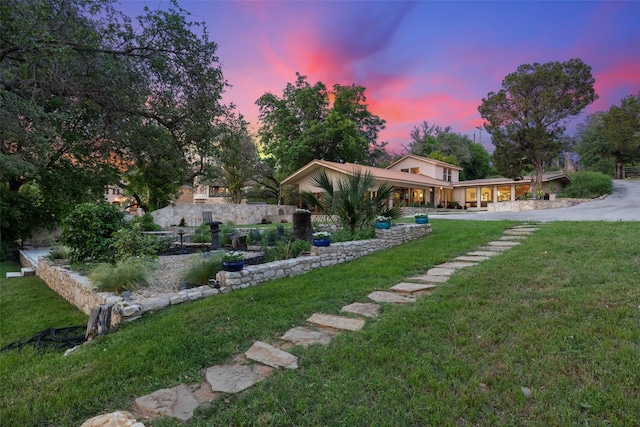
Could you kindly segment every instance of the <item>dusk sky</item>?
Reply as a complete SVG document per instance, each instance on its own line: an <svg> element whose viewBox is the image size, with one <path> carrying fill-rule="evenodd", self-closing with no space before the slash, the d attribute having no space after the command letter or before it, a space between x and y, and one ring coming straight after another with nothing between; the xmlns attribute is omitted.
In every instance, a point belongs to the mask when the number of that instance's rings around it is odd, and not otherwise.
<svg viewBox="0 0 640 427"><path fill-rule="evenodd" d="M389 142L388 151L401 154L410 141L410 131L424 121L451 128L480 142L480 132L475 128L483 124L477 108L490 91L500 91L502 79L522 64L541 63L579 58L592 67L598 100L569 125L568 134L590 113L606 110L626 96L640 92L640 2L634 1L455 2L343 1L179 1L179 5L191 13L192 20L207 22L210 40L218 43L218 54L225 78L232 86L224 96L224 103L233 102L256 131L258 110L254 102L267 91L280 97L287 83L294 83L296 71L306 76L311 84L321 81L329 88L335 84L364 86L370 111L386 121L386 129L380 133L380 140ZM168 1L123 0L120 8L132 16L139 14L145 5L153 9L167 7ZM488 135L482 130L482 142L491 152Z"/></svg>

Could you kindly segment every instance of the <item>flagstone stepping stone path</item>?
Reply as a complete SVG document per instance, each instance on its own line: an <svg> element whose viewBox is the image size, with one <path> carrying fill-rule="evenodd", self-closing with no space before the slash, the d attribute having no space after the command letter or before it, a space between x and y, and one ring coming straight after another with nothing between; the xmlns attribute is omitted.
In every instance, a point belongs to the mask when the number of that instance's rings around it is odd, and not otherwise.
<svg viewBox="0 0 640 427"><path fill-rule="evenodd" d="M294 327L289 330L281 337L279 342L273 344L257 341L242 355L235 356L233 364L212 366L205 370L205 382L198 387L182 384L171 389L162 389L148 395L135 398L135 414L152 419L160 417L172 417L184 422L191 418L195 409L208 403L202 396L217 398L225 393L238 393L251 387L279 370L298 368L298 358L285 350L293 346L326 345L339 333L360 331L366 324L365 318L377 318L380 313L381 304L410 304L416 302L418 297L429 294L441 284L445 282L460 269L469 268L500 254L520 244L523 239L540 228L536 226L513 226L505 231L503 237L453 260L433 267L424 274L410 277L386 290L374 291L366 296L373 302L362 303L356 302L342 307L341 311L345 316L320 313L315 313L306 320L307 325ZM104 419L122 417L123 411L98 416ZM129 418L129 422L136 427L145 427L142 423Z"/></svg>

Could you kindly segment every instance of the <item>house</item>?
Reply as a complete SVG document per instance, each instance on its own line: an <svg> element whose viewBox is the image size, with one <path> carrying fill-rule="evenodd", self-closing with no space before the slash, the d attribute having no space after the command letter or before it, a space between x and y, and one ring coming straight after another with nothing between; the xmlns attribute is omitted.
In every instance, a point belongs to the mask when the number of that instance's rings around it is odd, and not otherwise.
<svg viewBox="0 0 640 427"><path fill-rule="evenodd" d="M312 177L321 170L325 170L329 178L335 181L356 173L370 173L378 183L387 182L394 186L395 190L391 205L447 207L486 208L488 203L516 200L531 191L533 180L531 176L519 181L503 178L459 181L459 176L462 169L458 166L437 160L409 154L396 161L385 168L381 168L351 163L340 163L321 160L313 160L283 180L282 185L297 185L300 192L319 193L323 191L312 184ZM556 193L569 183L569 178L563 173L545 175L543 179L543 193Z"/></svg>

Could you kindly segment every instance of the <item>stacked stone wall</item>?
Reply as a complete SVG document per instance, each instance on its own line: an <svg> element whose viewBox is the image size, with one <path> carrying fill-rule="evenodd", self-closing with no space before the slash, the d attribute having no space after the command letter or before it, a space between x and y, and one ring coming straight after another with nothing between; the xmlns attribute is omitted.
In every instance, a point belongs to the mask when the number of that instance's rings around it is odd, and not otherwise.
<svg viewBox="0 0 640 427"><path fill-rule="evenodd" d="M487 206L487 212L512 212L529 211L543 209L563 208L572 206L580 202L571 199L558 199L553 201L547 200L532 200L512 201L489 203Z"/></svg>
<svg viewBox="0 0 640 427"><path fill-rule="evenodd" d="M272 223L291 222L292 215L296 208L290 205L246 204L181 203L176 203L164 208L151 212L155 222L163 228L168 228L172 226L177 226L183 223L187 226L197 226L203 224L203 218L202 213L206 211L212 212L213 221L219 221L223 223L232 222L235 224L259 224L267 221Z"/></svg>
<svg viewBox="0 0 640 427"><path fill-rule="evenodd" d="M170 306L257 285L274 279L299 275L311 270L347 262L368 254L418 239L431 232L431 224L404 224L394 226L389 229L376 230L377 238L350 242L334 243L327 247L312 247L311 255L257 265L246 266L241 272L228 272L222 271L217 274L216 283L149 298L127 304L120 297L108 292L101 293L95 292L89 279L74 272L55 265L45 258L39 258L37 267L21 253L22 266L34 268L37 275L45 281L49 287L86 314L90 314L91 308L101 304L112 304L114 308L112 322L113 326L123 320L132 320L145 314Z"/></svg>

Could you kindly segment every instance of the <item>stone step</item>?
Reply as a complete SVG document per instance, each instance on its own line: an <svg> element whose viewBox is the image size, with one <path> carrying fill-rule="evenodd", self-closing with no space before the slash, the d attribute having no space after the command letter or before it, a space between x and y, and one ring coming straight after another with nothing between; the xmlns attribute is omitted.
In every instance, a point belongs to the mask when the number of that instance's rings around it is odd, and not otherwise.
<svg viewBox="0 0 640 427"><path fill-rule="evenodd" d="M245 353L245 355L248 359L276 368L298 369L298 365L297 363L298 359L297 357L289 353L279 349L269 344L257 340Z"/></svg>
<svg viewBox="0 0 640 427"><path fill-rule="evenodd" d="M236 364L234 365L221 365L213 366L207 369L205 374L207 382L210 384L212 391L216 392L235 393L241 392L268 377L273 371L272 367L259 364Z"/></svg>
<svg viewBox="0 0 640 427"><path fill-rule="evenodd" d="M508 229L504 231L504 235L526 236L530 235L534 232L527 229Z"/></svg>
<svg viewBox="0 0 640 427"><path fill-rule="evenodd" d="M402 294L421 295L425 293L428 293L438 286L435 284L414 283L402 282L397 284L390 288L393 292L401 293Z"/></svg>
<svg viewBox="0 0 640 427"><path fill-rule="evenodd" d="M7 272L6 274L6 278L14 278L23 277L23 276L22 272Z"/></svg>
<svg viewBox="0 0 640 427"><path fill-rule="evenodd" d="M527 238L527 236L525 235L505 235L507 236L503 236L498 240L505 241L514 241L523 240Z"/></svg>
<svg viewBox="0 0 640 427"><path fill-rule="evenodd" d="M352 318L341 316L318 313L314 313L311 317L307 319L307 322L317 325L321 327L325 327L342 330L355 331L361 330L365 323L364 319Z"/></svg>
<svg viewBox="0 0 640 427"><path fill-rule="evenodd" d="M31 268L24 267L20 269L23 276L35 276L35 270L34 270Z"/></svg>
<svg viewBox="0 0 640 427"><path fill-rule="evenodd" d="M495 248L491 248L494 250L478 250L471 252L467 253L467 256L476 256L489 257L489 258L500 254L502 252L500 251L496 251Z"/></svg>
<svg viewBox="0 0 640 427"><path fill-rule="evenodd" d="M380 291L374 291L369 294L368 297L375 302L384 303L390 303L401 304L412 303L416 302L416 298L399 295L399 294L394 292Z"/></svg>
<svg viewBox="0 0 640 427"><path fill-rule="evenodd" d="M487 256L482 256L462 255L464 256L459 256L455 258L454 259L458 261L469 262L473 262L478 263L482 261L488 260L491 258Z"/></svg>
<svg viewBox="0 0 640 427"><path fill-rule="evenodd" d="M494 252L503 252L508 250L511 249L511 246L499 246L493 245L495 246L482 246L478 248L479 251Z"/></svg>
<svg viewBox="0 0 640 427"><path fill-rule="evenodd" d="M188 421L193 415L193 411L198 408L199 404L185 383L170 389L162 389L152 393L135 399L135 404L140 411L151 418L155 418L163 416L175 418L183 422Z"/></svg>
<svg viewBox="0 0 640 427"><path fill-rule="evenodd" d="M463 262L457 261L459 262L449 262L437 265L436 267L441 268L445 268L457 270L460 269L472 267L476 265L476 263L468 262Z"/></svg>
<svg viewBox="0 0 640 427"><path fill-rule="evenodd" d="M379 315L380 306L378 304L370 303L360 303L356 302L343 307L342 306L341 312L345 312L360 315L366 317L373 318L377 318Z"/></svg>
<svg viewBox="0 0 640 427"><path fill-rule="evenodd" d="M285 333L281 338L282 340L290 342L296 345L300 345L304 347L314 344L328 344L335 334L324 331L314 330L304 327L294 327Z"/></svg>
<svg viewBox="0 0 640 427"><path fill-rule="evenodd" d="M452 275L456 272L456 270L451 268L445 268L435 267L430 269L429 269L426 274L432 276L444 276L448 277Z"/></svg>
<svg viewBox="0 0 640 427"><path fill-rule="evenodd" d="M426 274L416 276L408 277L407 279L408 281L424 283L431 284L444 283L448 281L449 276L437 276L431 275L424 273Z"/></svg>
<svg viewBox="0 0 640 427"><path fill-rule="evenodd" d="M521 244L520 242L514 241L492 241L488 243L489 246L504 247L511 247L516 246Z"/></svg>
<svg viewBox="0 0 640 427"><path fill-rule="evenodd" d="M540 227L533 226L527 225L517 225L513 227L512 226L511 230L526 231L530 232L534 232L540 229Z"/></svg>

